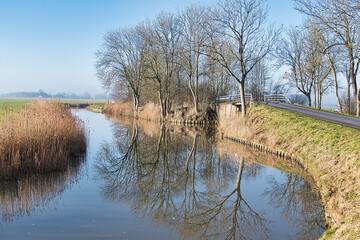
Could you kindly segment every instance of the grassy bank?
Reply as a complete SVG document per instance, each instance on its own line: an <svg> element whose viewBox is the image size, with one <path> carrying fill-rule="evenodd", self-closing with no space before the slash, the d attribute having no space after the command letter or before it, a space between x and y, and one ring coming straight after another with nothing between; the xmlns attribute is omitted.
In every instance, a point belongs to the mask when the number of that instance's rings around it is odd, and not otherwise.
<svg viewBox="0 0 360 240"><path fill-rule="evenodd" d="M58 101L43 101L37 100L29 104L25 107L21 107L16 114L8 114L8 110L2 114L2 118L0 128L0 179L5 180L18 178L22 175L32 173L42 173L66 169L69 159L74 156L78 156L84 152L86 148L86 141L84 129L80 121L74 118L68 108Z"/></svg>
<svg viewBox="0 0 360 240"><path fill-rule="evenodd" d="M269 146L288 153L296 155L302 159L302 163L309 172L313 175L317 185L319 187L324 205L327 220L330 226L329 230L323 236L324 239L356 239L360 238L360 204L359 200L360 192L360 186L357 181L360 175L360 144L359 131L329 123L320 121L294 113L264 105L260 105L249 109L248 116L243 119L240 115L226 116L220 109L219 116L219 130L222 134Z"/></svg>
<svg viewBox="0 0 360 240"><path fill-rule="evenodd" d="M92 112L97 113L101 113L103 111L105 104L105 103L103 104L93 104L87 107L86 109Z"/></svg>

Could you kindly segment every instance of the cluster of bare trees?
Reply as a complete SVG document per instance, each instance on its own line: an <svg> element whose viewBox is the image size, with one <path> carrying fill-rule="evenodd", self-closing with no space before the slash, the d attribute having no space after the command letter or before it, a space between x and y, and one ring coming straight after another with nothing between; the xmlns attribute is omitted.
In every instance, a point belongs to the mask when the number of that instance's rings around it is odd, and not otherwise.
<svg viewBox="0 0 360 240"><path fill-rule="evenodd" d="M154 19L143 22L134 27L110 31L105 35L103 44L96 54L97 60L96 67L98 76L104 86L119 92L124 96L132 96L135 115L141 102L143 104L149 101L157 101L161 107L162 118L165 118L172 110L174 106L191 101L197 113L206 109L207 105L218 95L232 93L233 82L237 83L242 99L242 105L245 106L244 89L248 76L255 68L271 51L279 32L273 27L267 24L267 9L264 5L264 0L222 0L215 7L190 6L176 13L161 13ZM244 106L243 115L247 112Z"/></svg>
<svg viewBox="0 0 360 240"><path fill-rule="evenodd" d="M351 111L350 102L355 102L357 115L359 116L359 89L357 83L357 77L359 68L360 60L359 52L360 48L360 14L359 16L360 2L357 0L294 0L295 4L295 8L306 16L306 20L301 27L292 28L287 31L287 36L278 44L277 53L278 61L291 67L291 72L288 77L296 85L297 89L307 97L309 106L313 101L316 108L321 108L322 95L333 86L339 110ZM342 103L339 94L339 79L341 73L346 79L346 84L347 98Z"/></svg>
<svg viewBox="0 0 360 240"><path fill-rule="evenodd" d="M357 81L360 59L360 17L359 12L360 4L358 0L294 0L296 9L307 16L306 21L300 26L288 29L280 40L280 30L267 22L267 8L264 0L220 0L216 6L210 7L192 5L175 13L161 13L154 19L143 22L134 27L110 31L105 35L103 44L96 54L97 60L96 67L98 76L104 86L121 95L133 99L135 115L140 103L158 102L161 107L162 118L165 118L176 106L192 103L196 113L206 110L207 106L219 95L240 93L242 97L242 105L245 106L244 91L250 92L258 100L262 100L265 93L270 92L270 88L279 88L279 83L269 81L269 68L270 62L267 57L276 48L274 55L280 66L287 65L291 71L286 77L307 99L309 105L321 108L323 95L333 89L341 112L351 112L352 106L356 105L357 115L360 115L359 88ZM340 97L341 79L345 79L346 99ZM241 113L246 115L246 106Z"/></svg>

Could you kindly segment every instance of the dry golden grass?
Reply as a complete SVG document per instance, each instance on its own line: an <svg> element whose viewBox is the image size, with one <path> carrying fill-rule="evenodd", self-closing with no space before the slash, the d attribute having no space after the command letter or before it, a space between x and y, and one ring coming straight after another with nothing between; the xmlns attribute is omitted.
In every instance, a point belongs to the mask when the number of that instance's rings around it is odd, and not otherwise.
<svg viewBox="0 0 360 240"><path fill-rule="evenodd" d="M133 107L131 103L127 102L116 102L112 103L108 102L110 103L106 103L102 112L109 115L116 116L125 116L152 121L163 121L162 116L161 109L160 105L152 102L147 102L144 106L140 106L135 116L134 117ZM174 106L175 110L167 114L165 121L179 120L184 121L184 120L191 121L203 121L207 118L205 113L196 113L194 107L184 106L181 107L175 107Z"/></svg>
<svg viewBox="0 0 360 240"><path fill-rule="evenodd" d="M159 105L151 102L149 102L144 106L139 108L138 118L144 119L152 121L157 121L161 120L161 109Z"/></svg>
<svg viewBox="0 0 360 240"><path fill-rule="evenodd" d="M130 108L129 103L125 102L109 102L104 105L103 113L104 113L115 116L129 116L131 113L132 115L132 110Z"/></svg>
<svg viewBox="0 0 360 240"><path fill-rule="evenodd" d="M78 156L84 152L86 148L86 140L84 128L80 120L74 118L69 110L61 103L57 101L44 101L36 100L27 108L23 109L14 117L4 117L0 129L0 180L15 179L22 175L32 173L42 173L66 169L69 158Z"/></svg>
<svg viewBox="0 0 360 240"><path fill-rule="evenodd" d="M109 116L116 117L125 116L130 117L134 117L134 114L132 106L129 102L124 102L118 101L120 102L115 102L111 103L111 102L106 103L104 107L103 112ZM143 106L139 107L137 114L135 117L138 118L147 120L152 121L157 121L161 120L161 109L159 105L151 102L150 102Z"/></svg>

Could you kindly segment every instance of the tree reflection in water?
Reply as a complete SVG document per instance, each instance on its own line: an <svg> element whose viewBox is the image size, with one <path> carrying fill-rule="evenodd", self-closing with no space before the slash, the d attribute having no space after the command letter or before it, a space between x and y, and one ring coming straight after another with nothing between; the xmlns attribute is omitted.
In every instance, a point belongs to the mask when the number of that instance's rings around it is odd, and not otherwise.
<svg viewBox="0 0 360 240"><path fill-rule="evenodd" d="M129 203L136 214L141 217L150 217L155 226L171 226L176 228L183 238L205 239L209 238L222 239L271 239L270 221L252 207L243 197L241 191L241 182L244 177L255 177L261 173L262 166L255 164L247 164L244 157L237 157L238 170L234 165L234 159L230 159L229 156L220 157L216 151L213 144L203 137L201 132L184 132L177 134L165 126L158 126L158 136L147 136L137 124L133 124L132 127L126 128L120 125L114 125L115 137L115 143L104 143L102 149L97 155L97 181L101 184L102 194L104 198L112 201ZM277 193L274 188L273 200ZM289 198L290 204L298 204L292 203L293 199ZM272 194L271 190L265 194ZM275 181L271 182L275 187ZM300 209L289 209L291 211Z"/></svg>
<svg viewBox="0 0 360 240"><path fill-rule="evenodd" d="M325 228L324 226L322 206L318 201L318 197L314 193L311 185L302 178L294 174L286 174L287 182L282 183L273 177L270 177L268 181L270 187L266 190L264 194L269 196L271 204L276 208L281 209L282 215L294 226L298 226L301 230L298 234L298 239L314 239L321 235Z"/></svg>
<svg viewBox="0 0 360 240"><path fill-rule="evenodd" d="M78 181L81 176L81 164L84 160L84 156L71 162L66 170L64 171L47 174L36 174L29 176L20 178L15 181L11 181L1 182L0 187L0 207L2 219L0 223L8 223L25 215L29 216L36 210L42 209L48 206L65 191Z"/></svg>

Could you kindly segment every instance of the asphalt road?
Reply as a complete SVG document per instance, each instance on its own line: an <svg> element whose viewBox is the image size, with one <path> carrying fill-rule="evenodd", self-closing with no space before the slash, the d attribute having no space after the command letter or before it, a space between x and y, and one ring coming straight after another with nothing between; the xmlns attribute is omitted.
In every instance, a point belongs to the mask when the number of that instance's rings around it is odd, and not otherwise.
<svg viewBox="0 0 360 240"><path fill-rule="evenodd" d="M304 107L289 104L272 102L268 102L267 104L271 106L287 110L315 118L321 120L333 123L352 128L359 130L360 130L360 118L353 117L329 112L321 111Z"/></svg>

